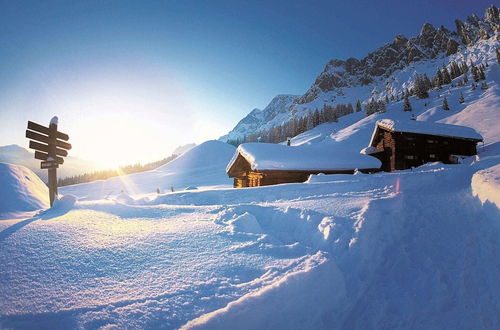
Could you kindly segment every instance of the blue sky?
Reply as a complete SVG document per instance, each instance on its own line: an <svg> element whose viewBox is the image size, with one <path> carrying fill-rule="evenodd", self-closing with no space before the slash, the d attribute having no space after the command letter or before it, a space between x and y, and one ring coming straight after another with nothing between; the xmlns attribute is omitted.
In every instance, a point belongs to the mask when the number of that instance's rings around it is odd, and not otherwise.
<svg viewBox="0 0 500 330"><path fill-rule="evenodd" d="M56 113L60 118L60 129L69 133L74 146L73 154L81 157L99 159L110 164L155 160L166 156L178 145L191 142L200 142L223 135L254 107L263 108L277 93L303 94L330 58L362 57L400 34L410 37L416 35L425 21L454 29L454 18L463 19L473 11L482 17L489 1L254 1L0 1L0 145L16 143L27 147L24 131L28 119L45 123Z"/></svg>

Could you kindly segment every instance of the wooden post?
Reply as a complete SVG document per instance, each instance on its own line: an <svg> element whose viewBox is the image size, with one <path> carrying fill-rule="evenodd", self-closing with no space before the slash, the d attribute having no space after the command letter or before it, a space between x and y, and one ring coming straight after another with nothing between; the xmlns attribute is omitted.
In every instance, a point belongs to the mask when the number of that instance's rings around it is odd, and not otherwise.
<svg viewBox="0 0 500 330"><path fill-rule="evenodd" d="M56 161L57 125L58 124L56 116L50 121L49 132L49 138L50 142L49 145L48 160ZM57 189L57 168L49 168L48 171L49 190L50 206L52 207L56 198L58 194Z"/></svg>

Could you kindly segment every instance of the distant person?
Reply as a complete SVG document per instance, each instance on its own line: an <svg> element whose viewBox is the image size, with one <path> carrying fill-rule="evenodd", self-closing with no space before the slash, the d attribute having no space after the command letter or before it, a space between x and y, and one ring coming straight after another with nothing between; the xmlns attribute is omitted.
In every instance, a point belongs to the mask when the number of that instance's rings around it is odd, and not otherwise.
<svg viewBox="0 0 500 330"><path fill-rule="evenodd" d="M160 188L157 188L156 190L157 194L160 194L161 193Z"/></svg>

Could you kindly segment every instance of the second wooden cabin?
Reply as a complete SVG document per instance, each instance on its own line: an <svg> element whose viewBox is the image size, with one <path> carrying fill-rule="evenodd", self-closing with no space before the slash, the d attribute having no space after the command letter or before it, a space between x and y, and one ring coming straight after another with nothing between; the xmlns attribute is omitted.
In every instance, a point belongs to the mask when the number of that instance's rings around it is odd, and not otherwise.
<svg viewBox="0 0 500 330"><path fill-rule="evenodd" d="M482 136L476 132L473 128L462 126L413 120L399 121L387 119L377 121L368 147L362 150L363 153L373 156L381 160L383 171L389 171L409 169L430 162L456 163L457 159L462 156L471 156L477 154L476 145L483 140Z"/></svg>

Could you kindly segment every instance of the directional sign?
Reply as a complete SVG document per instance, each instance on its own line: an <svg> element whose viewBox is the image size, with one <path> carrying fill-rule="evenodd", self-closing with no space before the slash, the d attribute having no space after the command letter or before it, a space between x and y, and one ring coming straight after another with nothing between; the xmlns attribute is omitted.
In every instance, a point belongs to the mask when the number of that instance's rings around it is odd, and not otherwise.
<svg viewBox="0 0 500 330"><path fill-rule="evenodd" d="M67 156L69 151L66 151L71 149L72 145L64 141L70 140L68 135L57 130L58 118L54 117L50 122L49 128L45 126L29 121L28 122L26 133L26 137L30 139L29 148L35 150L35 159L42 160L41 165L41 169L48 169L49 189L50 205L52 206L57 195L57 169L59 165L64 163L64 159L58 156Z"/></svg>
<svg viewBox="0 0 500 330"><path fill-rule="evenodd" d="M58 163L55 161L42 161L41 164L41 169L45 169L58 168Z"/></svg>

